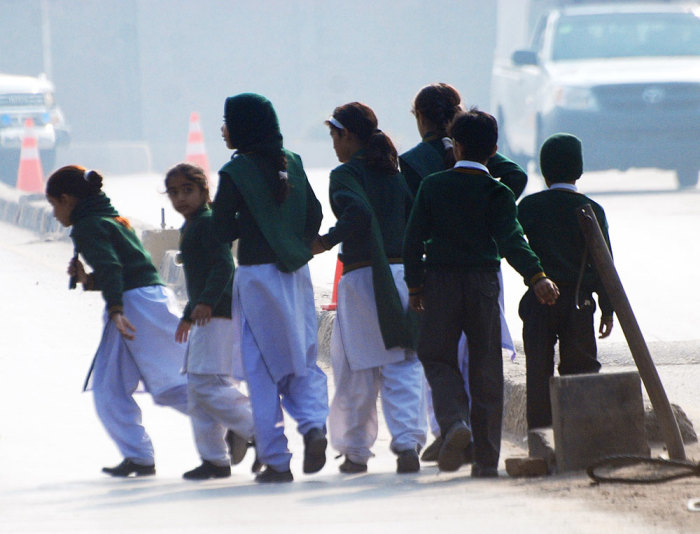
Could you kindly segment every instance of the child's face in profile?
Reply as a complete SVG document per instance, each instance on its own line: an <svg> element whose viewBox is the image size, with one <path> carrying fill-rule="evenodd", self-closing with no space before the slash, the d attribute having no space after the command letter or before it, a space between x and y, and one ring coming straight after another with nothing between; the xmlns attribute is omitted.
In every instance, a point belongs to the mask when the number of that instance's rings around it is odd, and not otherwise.
<svg viewBox="0 0 700 534"><path fill-rule="evenodd" d="M53 215L63 226L67 227L71 226L71 214L78 200L77 198L66 194L62 194L58 197L55 197L47 195L47 199L53 208Z"/></svg>
<svg viewBox="0 0 700 534"><path fill-rule="evenodd" d="M188 219L196 213L207 200L207 194L199 185L185 178L184 176L176 174L168 180L166 192L173 205L174 209Z"/></svg>

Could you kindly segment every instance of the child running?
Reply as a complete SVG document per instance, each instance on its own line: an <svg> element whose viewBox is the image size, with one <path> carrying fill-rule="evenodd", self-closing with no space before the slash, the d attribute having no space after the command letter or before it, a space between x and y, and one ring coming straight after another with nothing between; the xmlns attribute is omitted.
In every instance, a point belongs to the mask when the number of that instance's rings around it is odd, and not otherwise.
<svg viewBox="0 0 700 534"><path fill-rule="evenodd" d="M186 219L181 229L180 253L185 275L188 299L174 338L180 344L188 341L185 368L187 375L189 409L196 445L203 462L200 466L183 474L184 479L197 480L228 477L231 473L230 464L241 462L248 444L253 439L253 424L249 398L237 389L233 357L234 331L231 316L232 283L234 268L230 244L217 242L213 237L208 180L202 169L189 163L181 163L170 169L165 176L166 192L176 210ZM225 440L227 429L234 430L229 437L236 443L242 440L242 447L232 446L231 457ZM243 454L232 457L238 451Z"/></svg>
<svg viewBox="0 0 700 534"><path fill-rule="evenodd" d="M231 159L220 171L219 185L213 207L214 228L219 240L225 243L238 239L238 267L233 285L233 324L239 331L235 347L240 351L252 404L256 448L259 460L267 467L255 477L261 483L292 481L291 456L284 431L282 407L296 420L305 445L303 468L304 473L314 473L322 469L326 461L326 421L328 413L327 378L317 365L317 320L308 262L312 257L310 246L318 231L322 217L321 207L310 186L299 156L283 148L277 116L271 102L261 95L244 93L226 99L222 135L228 148L236 150Z"/></svg>
<svg viewBox="0 0 700 534"><path fill-rule="evenodd" d="M124 459L118 466L103 468L103 472L115 477L155 475L154 447L141 422L141 410L132 395L142 381L156 404L169 406L187 414L187 389L185 377L180 373L184 357L184 348L172 339L178 323L177 308L173 294L163 284L150 258L127 220L121 217L101 190L103 179L99 173L77 166L66 166L53 173L47 181L46 194L56 219L64 226L72 227L71 236L76 254L69 264L68 273L87 290L100 290L106 303L104 330L84 388L92 388L97 413L107 432L115 442ZM92 267L93 272L87 273L78 254Z"/></svg>
<svg viewBox="0 0 700 534"><path fill-rule="evenodd" d="M398 167L398 155L390 138L378 128L377 118L371 108L359 102L352 102L336 108L327 122L340 165L330 175L330 204L338 220L327 234L318 238L313 249L314 253L322 252L342 243L339 257L343 264L343 273L338 285L338 306L331 339L331 359L336 390L329 417L329 428L333 447L346 457L339 468L342 473L365 472L378 431L377 400L380 390L384 414L392 438L391 449L397 456L397 473L417 472L420 468L418 453L426 438L424 375L414 349L417 324L408 320L408 291L404 281L401 254L404 231L413 199Z"/></svg>

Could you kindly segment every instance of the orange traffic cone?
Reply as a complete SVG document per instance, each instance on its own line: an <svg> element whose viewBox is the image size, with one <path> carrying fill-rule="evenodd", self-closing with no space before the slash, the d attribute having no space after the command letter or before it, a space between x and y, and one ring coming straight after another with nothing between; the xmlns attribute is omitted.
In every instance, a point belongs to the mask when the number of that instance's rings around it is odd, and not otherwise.
<svg viewBox="0 0 700 534"><path fill-rule="evenodd" d="M42 193L44 189L43 173L40 160L37 138L34 131L34 122L32 118L27 118L25 121L24 130L21 148L16 188L22 191L33 193Z"/></svg>
<svg viewBox="0 0 700 534"><path fill-rule="evenodd" d="M334 283L333 287L331 303L330 304L321 306L322 310L327 311L335 311L337 308L337 296L338 284L342 275L343 265L339 258L337 261L334 279Z"/></svg>
<svg viewBox="0 0 700 534"><path fill-rule="evenodd" d="M203 133L201 128L199 114L193 111L190 116L188 137L187 141L185 161L200 166L209 178L210 173L210 169L204 143Z"/></svg>

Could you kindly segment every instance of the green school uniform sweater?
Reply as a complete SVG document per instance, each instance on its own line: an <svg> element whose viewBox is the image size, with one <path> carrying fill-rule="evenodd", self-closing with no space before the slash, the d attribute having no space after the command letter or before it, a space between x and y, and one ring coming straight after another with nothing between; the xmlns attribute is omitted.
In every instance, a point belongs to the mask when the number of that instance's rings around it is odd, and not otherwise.
<svg viewBox="0 0 700 534"><path fill-rule="evenodd" d="M71 214L72 231L70 235L76 249L93 269L90 289L100 290L105 301L108 313L123 310L122 292L132 289L153 285L163 285L150 256L127 221L121 218L103 192L80 200Z"/></svg>
<svg viewBox="0 0 700 534"><path fill-rule="evenodd" d="M498 271L502 256L528 281L543 270L539 260L527 243L517 219L517 210L512 191L481 170L458 168L429 175L421 184L408 223L403 249L406 282L410 289L422 287L426 270L477 271Z"/></svg>
<svg viewBox="0 0 700 534"><path fill-rule="evenodd" d="M300 156L285 150L290 191L289 197L280 205L274 200L272 184L264 171L265 163L255 154L236 154L220 171L220 178L217 192L213 205L214 234L220 242L229 243L239 238L237 257L239 265L250 265L274 263L284 272L292 272L305 264L311 259L310 244L316 236L322 219L321 205L315 196L304 171Z"/></svg>
<svg viewBox="0 0 700 534"><path fill-rule="evenodd" d="M578 222L577 209L586 204L591 204L608 247L610 248L608 225L603 208L585 195L572 191L560 189L549 189L524 197L518 207L518 217L531 247L539 257L548 276L559 285L575 286L578 280L582 260L585 249L585 239ZM592 264L589 256L581 285L584 291L597 293L599 305L604 316L610 316L613 312L613 308Z"/></svg>
<svg viewBox="0 0 700 534"><path fill-rule="evenodd" d="M430 174L444 170L446 171L443 158L444 148L441 138L432 133L428 133L419 144L399 157L401 171L414 197L416 195L421 181ZM485 164L491 176L498 179L512 191L516 199L520 197L527 184L527 174L520 166L498 152Z"/></svg>
<svg viewBox="0 0 700 534"><path fill-rule="evenodd" d="M180 249L187 287L188 301L183 312L182 318L189 321L194 307L199 304L211 306L213 317L231 318L232 285L234 268L230 244L219 242L213 235L212 209L205 205L189 220L181 228Z"/></svg>

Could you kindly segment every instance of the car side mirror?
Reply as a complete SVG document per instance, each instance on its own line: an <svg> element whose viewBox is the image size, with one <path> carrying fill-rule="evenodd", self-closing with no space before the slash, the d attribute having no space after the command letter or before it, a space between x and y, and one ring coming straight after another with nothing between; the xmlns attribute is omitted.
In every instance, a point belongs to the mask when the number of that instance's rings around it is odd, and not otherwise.
<svg viewBox="0 0 700 534"><path fill-rule="evenodd" d="M517 50L512 54L511 59L514 65L522 66L525 65L538 65L538 60L537 53L531 50Z"/></svg>

